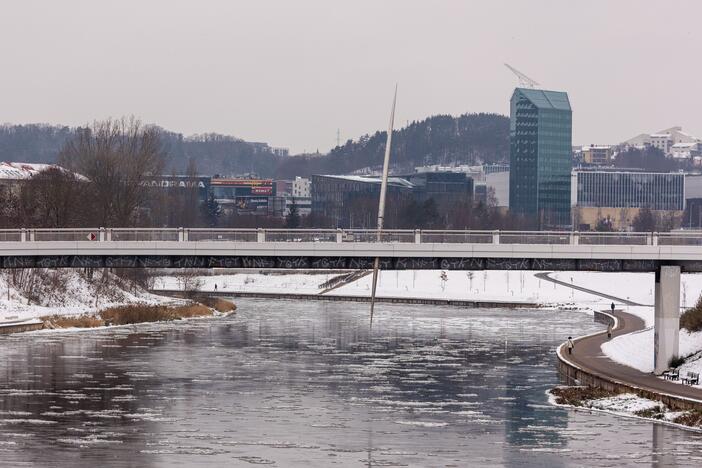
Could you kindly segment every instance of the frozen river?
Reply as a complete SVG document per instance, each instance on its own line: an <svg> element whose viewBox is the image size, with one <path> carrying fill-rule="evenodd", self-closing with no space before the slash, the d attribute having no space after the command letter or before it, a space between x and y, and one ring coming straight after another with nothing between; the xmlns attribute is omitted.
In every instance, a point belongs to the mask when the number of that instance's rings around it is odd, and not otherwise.
<svg viewBox="0 0 702 468"><path fill-rule="evenodd" d="M702 460L702 435L644 421L549 407L544 391L558 382L553 350L567 335L578 335L598 329L591 316L576 312L525 310L485 310L380 304L370 337L367 304L252 300L238 300L239 312L231 318L97 331L36 333L0 337L0 466L93 467L249 466L258 464L278 467L495 466L569 467L574 466L699 466Z"/></svg>

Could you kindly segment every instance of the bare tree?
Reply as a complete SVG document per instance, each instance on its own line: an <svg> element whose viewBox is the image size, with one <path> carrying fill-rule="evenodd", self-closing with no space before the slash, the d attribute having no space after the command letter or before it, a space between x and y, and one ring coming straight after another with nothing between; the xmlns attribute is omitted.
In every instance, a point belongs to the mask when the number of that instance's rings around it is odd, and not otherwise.
<svg viewBox="0 0 702 468"><path fill-rule="evenodd" d="M20 217L19 222L21 226L49 227L51 228L79 226L83 221L84 212L76 208L87 202L88 186L87 181L73 173L58 167L52 167L38 173L22 186L19 196L19 209Z"/></svg>
<svg viewBox="0 0 702 468"><path fill-rule="evenodd" d="M145 181L148 175L161 173L165 164L165 155L158 129L145 126L137 119L131 117L117 120L110 119L93 123L91 127L79 129L73 139L67 142L59 155L59 161L61 165L88 178L90 182L91 199L93 203L95 221L104 226L129 226L133 220L137 208L144 202L147 192Z"/></svg>

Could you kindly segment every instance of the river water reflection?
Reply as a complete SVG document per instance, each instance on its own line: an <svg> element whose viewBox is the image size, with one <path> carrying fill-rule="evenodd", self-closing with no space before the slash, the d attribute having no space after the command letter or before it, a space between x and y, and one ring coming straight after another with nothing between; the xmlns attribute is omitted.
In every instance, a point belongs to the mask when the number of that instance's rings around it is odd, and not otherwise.
<svg viewBox="0 0 702 468"><path fill-rule="evenodd" d="M480 310L419 306L380 306L370 337L367 304L258 300L238 300L239 312L231 318L85 332L33 333L0 338L0 465L69 467L254 466L473 466L698 466L702 457L702 435L644 421L561 409L547 405L545 390L558 382L552 350L565 337L599 329L590 316L576 312L521 310Z"/></svg>

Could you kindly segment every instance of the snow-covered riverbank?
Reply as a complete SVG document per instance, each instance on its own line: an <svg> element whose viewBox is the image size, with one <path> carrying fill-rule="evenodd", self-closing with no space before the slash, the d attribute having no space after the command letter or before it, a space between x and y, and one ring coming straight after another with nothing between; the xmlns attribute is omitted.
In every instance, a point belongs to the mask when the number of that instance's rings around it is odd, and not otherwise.
<svg viewBox="0 0 702 468"><path fill-rule="evenodd" d="M604 390L585 387L557 387L546 392L550 403L557 406L594 411L600 411L623 416L653 420L683 428L702 432L702 421L696 411L674 411L660 402L641 397L631 393L616 394Z"/></svg>
<svg viewBox="0 0 702 468"><path fill-rule="evenodd" d="M106 308L132 304L163 305L173 305L185 303L184 301L152 294L109 273L103 279L101 271L95 271L92 279L78 269L63 269L59 270L42 270L36 279L20 281L27 284L19 288L11 279L12 272L3 272L0 276L0 322L29 319L52 315L70 315L93 314Z"/></svg>
<svg viewBox="0 0 702 468"><path fill-rule="evenodd" d="M537 277L533 271L466 271L409 270L405 271L380 271L377 294L381 297L399 297L457 299L469 300L530 302L547 305L572 304L588 308L608 308L611 300L556 284ZM223 275L201 276L196 279L200 291L214 291L216 285L219 292L306 293L315 295L322 291L321 285L338 274L324 274L237 273ZM653 304L653 294L654 278L652 273L553 272L553 278L642 304ZM702 274L686 274L682 276L681 305L690 307L702 293ZM356 281L333 290L330 294L347 295L370 295L372 278L368 275ZM176 290L184 288L181 279L175 276L163 276L156 279L154 290ZM652 308L631 308L631 312L642 316L652 326L653 315Z"/></svg>

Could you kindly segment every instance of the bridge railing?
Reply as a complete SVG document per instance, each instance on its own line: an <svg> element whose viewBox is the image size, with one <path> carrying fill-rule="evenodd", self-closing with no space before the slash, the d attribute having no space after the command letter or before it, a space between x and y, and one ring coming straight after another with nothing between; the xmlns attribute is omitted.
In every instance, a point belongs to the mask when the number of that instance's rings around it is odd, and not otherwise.
<svg viewBox="0 0 702 468"><path fill-rule="evenodd" d="M0 242L16 242L22 240L22 234L21 230L6 229L2 229L0 232Z"/></svg>
<svg viewBox="0 0 702 468"><path fill-rule="evenodd" d="M377 242L377 229L279 229L179 228L77 228L73 229L0 229L0 242L89 241L168 241L187 242L210 241L251 242L279 242L364 243ZM664 233L638 232L580 232L558 231L485 231L457 230L383 230L379 240L384 243L451 243L480 244L583 245L601 245L702 246L702 231L680 231Z"/></svg>
<svg viewBox="0 0 702 468"><path fill-rule="evenodd" d="M495 232L493 231L469 231L451 230L433 231L435 230L423 231L416 231L419 238L419 243L473 243L488 244L493 243Z"/></svg>
<svg viewBox="0 0 702 468"><path fill-rule="evenodd" d="M126 241L175 241L184 240L179 234L182 230L173 228L155 229L142 228L138 229L120 228L112 228L107 230L103 230L107 235L97 240Z"/></svg>
<svg viewBox="0 0 702 468"><path fill-rule="evenodd" d="M658 234L658 245L682 246L686 245L693 246L698 246L702 245L702 232L670 232L668 233L662 233Z"/></svg>
<svg viewBox="0 0 702 468"><path fill-rule="evenodd" d="M608 232L587 232L585 233L579 233L579 244L586 245L653 245L655 238L653 233L630 233Z"/></svg>
<svg viewBox="0 0 702 468"><path fill-rule="evenodd" d="M258 238L257 229L238 229L234 230L230 229L217 229L195 228L188 229L185 229L183 235L187 241L223 241L246 242L257 242Z"/></svg>

